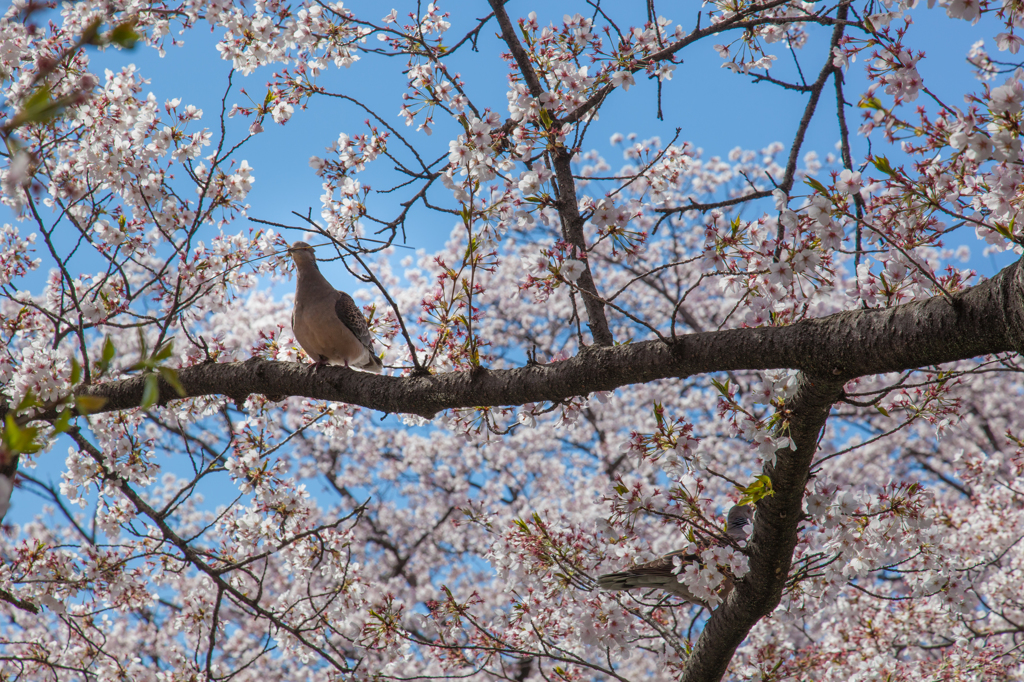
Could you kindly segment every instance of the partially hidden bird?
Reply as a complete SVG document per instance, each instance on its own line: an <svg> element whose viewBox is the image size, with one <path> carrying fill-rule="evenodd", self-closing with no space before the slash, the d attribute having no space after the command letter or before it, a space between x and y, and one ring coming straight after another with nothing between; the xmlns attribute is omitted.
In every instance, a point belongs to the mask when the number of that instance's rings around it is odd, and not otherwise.
<svg viewBox="0 0 1024 682"><path fill-rule="evenodd" d="M314 371L325 364L341 365L380 374L383 367L381 359L373 352L373 342L366 320L361 311L349 294L335 289L322 275L317 265L314 249L308 244L300 241L293 244L288 251L296 265L297 285L291 323L294 335L300 346L314 361Z"/></svg>
<svg viewBox="0 0 1024 682"><path fill-rule="evenodd" d="M635 589L659 589L678 596L689 602L710 608L706 602L692 594L684 583L679 582L677 573L672 572L677 568L673 559L678 556L683 565L695 561L699 561L700 557L685 550L678 550L664 555L660 558L620 572L605 574L598 577L598 585L601 589L612 591ZM754 513L753 507L745 505L734 505L727 514L726 536L738 541L745 539ZM720 594L724 602L733 586L731 577L726 576Z"/></svg>

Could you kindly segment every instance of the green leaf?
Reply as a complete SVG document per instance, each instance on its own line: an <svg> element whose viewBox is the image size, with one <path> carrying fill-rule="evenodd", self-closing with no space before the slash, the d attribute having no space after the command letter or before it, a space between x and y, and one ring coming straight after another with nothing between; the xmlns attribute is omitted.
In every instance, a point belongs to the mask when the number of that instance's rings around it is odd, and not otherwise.
<svg viewBox="0 0 1024 682"><path fill-rule="evenodd" d="M51 91L48 85L44 83L37 88L28 98L24 103L22 110L24 118L29 121L37 119L33 118L38 115L51 105Z"/></svg>
<svg viewBox="0 0 1024 682"><path fill-rule="evenodd" d="M82 368L80 364L74 357L72 360L71 385L75 385L80 382L82 373Z"/></svg>
<svg viewBox="0 0 1024 682"><path fill-rule="evenodd" d="M180 397L185 397L186 393L179 379L177 370L166 367L160 367L158 370L160 377L172 387Z"/></svg>
<svg viewBox="0 0 1024 682"><path fill-rule="evenodd" d="M21 110L11 121L10 125L15 127L34 122L44 122L52 118L62 110L66 104L66 100L52 100L49 86L43 83L32 93L24 103Z"/></svg>
<svg viewBox="0 0 1024 682"><path fill-rule="evenodd" d="M104 342L101 353L101 357L98 364L99 368L101 374L106 372L110 367L112 361L115 355L115 348L111 339L108 335Z"/></svg>
<svg viewBox="0 0 1024 682"><path fill-rule="evenodd" d="M711 381L714 386L719 390L722 395L728 398L730 397L730 380L726 380L723 384L712 377Z"/></svg>
<svg viewBox="0 0 1024 682"><path fill-rule="evenodd" d="M620 495L625 495L629 493L628 488L624 485L620 483L614 486L613 489Z"/></svg>
<svg viewBox="0 0 1024 682"><path fill-rule="evenodd" d="M156 404L159 398L159 375L154 373L146 376L143 394L140 407L146 409Z"/></svg>
<svg viewBox="0 0 1024 682"><path fill-rule="evenodd" d="M98 37L98 31L103 22L102 17L95 17L86 27L83 32L80 39L81 44L88 44L99 45L103 43Z"/></svg>
<svg viewBox="0 0 1024 682"><path fill-rule="evenodd" d="M53 422L53 426L55 433L64 433L69 429L71 417L74 415L70 409L64 409L59 416L58 419Z"/></svg>
<svg viewBox="0 0 1024 682"><path fill-rule="evenodd" d="M168 341L155 352L152 357L152 361L158 362L166 359L170 357L173 351L173 341Z"/></svg>
<svg viewBox="0 0 1024 682"><path fill-rule="evenodd" d="M141 36L134 30L137 22L135 18L133 18L115 27L111 32L109 38L110 43L115 44L127 49L133 49Z"/></svg>
<svg viewBox="0 0 1024 682"><path fill-rule="evenodd" d="M2 440L4 450L11 453L34 453L42 448L35 440L38 433L38 427L30 426L20 427L9 412L6 416Z"/></svg>
<svg viewBox="0 0 1024 682"><path fill-rule="evenodd" d="M824 195L828 195L829 194L825 186L814 178L809 177L805 179L806 184L810 185L814 190Z"/></svg>
<svg viewBox="0 0 1024 682"><path fill-rule="evenodd" d="M861 108L879 110L883 109L882 105L880 100L874 97L866 97L862 98L858 105Z"/></svg>
<svg viewBox="0 0 1024 682"><path fill-rule="evenodd" d="M148 346L145 335L140 326L137 331L139 342L140 352L140 356L143 361L148 358L149 354L148 350Z"/></svg>
<svg viewBox="0 0 1024 682"><path fill-rule="evenodd" d="M762 474L754 477L754 481L745 488L739 488L742 495L737 504L742 505L752 504L768 496L774 495L774 491L771 479L768 475Z"/></svg>
<svg viewBox="0 0 1024 682"><path fill-rule="evenodd" d="M141 355L141 359L129 368L132 370L153 370L158 368L162 361L166 360L172 355L173 349L173 341L169 341L154 350L153 355L148 355L148 346L140 329L139 335L139 339Z"/></svg>
<svg viewBox="0 0 1024 682"><path fill-rule="evenodd" d="M106 397L96 396L85 396L75 396L75 406L78 414L83 415L94 413L103 408L107 401Z"/></svg>
<svg viewBox="0 0 1024 682"><path fill-rule="evenodd" d="M888 417L890 416L886 409L885 409L879 405L876 405L875 407L877 411L884 415L884 416Z"/></svg>
<svg viewBox="0 0 1024 682"><path fill-rule="evenodd" d="M874 156L872 160L873 165L880 171L890 176L895 176L896 172L892 168L887 158L883 156Z"/></svg>
<svg viewBox="0 0 1024 682"><path fill-rule="evenodd" d="M19 413L29 408L41 406L41 404L35 397L31 390L28 390L23 398L15 408L14 412Z"/></svg>

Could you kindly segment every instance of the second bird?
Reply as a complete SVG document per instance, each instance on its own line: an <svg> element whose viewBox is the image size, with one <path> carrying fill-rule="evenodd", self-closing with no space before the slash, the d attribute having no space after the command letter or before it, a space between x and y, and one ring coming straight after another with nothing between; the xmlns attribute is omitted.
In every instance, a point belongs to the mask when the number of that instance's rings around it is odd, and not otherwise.
<svg viewBox="0 0 1024 682"><path fill-rule="evenodd" d="M316 368L326 364L340 365L375 373L382 373L382 362L373 351L372 337L363 314L350 295L337 290L323 277L317 265L313 248L305 242L297 242L288 250L296 265L297 282L292 322L293 333L300 346L313 359Z"/></svg>
<svg viewBox="0 0 1024 682"><path fill-rule="evenodd" d="M690 554L684 550L678 550L653 561L638 565L620 572L601 575L598 579L598 586L605 590L614 591L634 589L660 589L680 597L689 602L711 608L708 604L691 593L685 584L679 581L679 564L673 560L676 556L684 564L701 560L698 555ZM747 527L751 524L754 511L753 507L734 505L727 515L727 536L736 541L745 539L747 535ZM732 577L726 576L722 586L720 595L723 601L733 588Z"/></svg>

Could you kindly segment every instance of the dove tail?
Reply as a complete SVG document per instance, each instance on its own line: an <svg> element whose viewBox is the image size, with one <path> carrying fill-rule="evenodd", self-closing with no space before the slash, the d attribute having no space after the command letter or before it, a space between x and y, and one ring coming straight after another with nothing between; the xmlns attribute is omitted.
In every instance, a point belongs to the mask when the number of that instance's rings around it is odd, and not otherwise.
<svg viewBox="0 0 1024 682"><path fill-rule="evenodd" d="M358 368L371 373L381 374L383 369L383 364L380 358L370 351L368 360Z"/></svg>
<svg viewBox="0 0 1024 682"><path fill-rule="evenodd" d="M625 590L631 588L629 575L623 572L615 573L605 574L598 577L597 582L599 588L604 590L613 591Z"/></svg>

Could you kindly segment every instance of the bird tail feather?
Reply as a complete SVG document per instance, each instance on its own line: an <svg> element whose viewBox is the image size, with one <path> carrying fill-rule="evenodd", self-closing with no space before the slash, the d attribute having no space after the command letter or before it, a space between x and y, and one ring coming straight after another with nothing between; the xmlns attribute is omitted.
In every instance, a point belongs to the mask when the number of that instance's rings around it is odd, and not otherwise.
<svg viewBox="0 0 1024 682"><path fill-rule="evenodd" d="M381 374L383 369L383 364L381 359L373 352L368 353L369 359L361 366L359 368L370 373Z"/></svg>
<svg viewBox="0 0 1024 682"><path fill-rule="evenodd" d="M627 589L630 587L629 582L629 577L627 573L620 572L618 573L612 573L599 576L597 582L599 588L604 590L615 591Z"/></svg>

